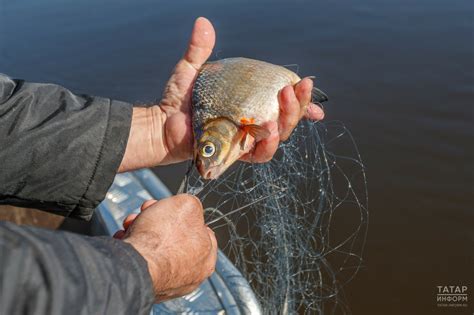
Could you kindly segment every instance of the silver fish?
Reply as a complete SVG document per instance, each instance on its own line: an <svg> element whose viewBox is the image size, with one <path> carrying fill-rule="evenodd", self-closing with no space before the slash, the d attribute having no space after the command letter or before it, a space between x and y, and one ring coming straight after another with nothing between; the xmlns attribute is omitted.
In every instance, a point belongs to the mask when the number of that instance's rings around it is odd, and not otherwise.
<svg viewBox="0 0 474 315"><path fill-rule="evenodd" d="M257 141L269 136L269 131L261 125L267 121L278 121L279 111L278 93L284 86L297 84L301 79L297 74L283 67L265 62L246 58L229 58L211 62L205 63L200 70L194 85L192 95L192 120L194 136L194 152L196 165L202 177L209 179L216 178L238 159L250 150L253 143L252 138ZM327 100L327 95L315 88L316 103Z"/></svg>

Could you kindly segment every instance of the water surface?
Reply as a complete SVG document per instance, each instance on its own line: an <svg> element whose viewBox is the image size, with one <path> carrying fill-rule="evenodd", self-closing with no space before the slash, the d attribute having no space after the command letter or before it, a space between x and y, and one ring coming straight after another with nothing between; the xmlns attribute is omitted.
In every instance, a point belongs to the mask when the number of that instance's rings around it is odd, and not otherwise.
<svg viewBox="0 0 474 315"><path fill-rule="evenodd" d="M137 103L150 103L159 98L163 87L177 59L182 55L194 18L204 15L212 20L217 30L216 58L244 56L282 64L298 63L301 75L317 75L318 85L331 96L326 108L327 120L343 120L353 133L368 170L370 209L371 213L364 268L346 289L346 296L354 314L470 314L467 309L443 309L435 306L436 285L464 284L469 286L471 301L473 297L473 224L472 191L473 187L472 108L474 99L473 24L474 9L472 1L407 0L321 1L143 1L80 1L38 0L12 1L0 0L0 72L31 81L59 83L79 93L89 93ZM176 171L184 173L183 165L156 169L161 178L174 190L178 185Z"/></svg>

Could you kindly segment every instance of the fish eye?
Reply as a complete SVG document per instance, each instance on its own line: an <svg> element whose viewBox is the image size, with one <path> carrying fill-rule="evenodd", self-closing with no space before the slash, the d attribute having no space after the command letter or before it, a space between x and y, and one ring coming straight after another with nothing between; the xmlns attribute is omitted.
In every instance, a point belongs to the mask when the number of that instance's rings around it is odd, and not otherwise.
<svg viewBox="0 0 474 315"><path fill-rule="evenodd" d="M202 147L201 151L201 155L204 157L210 157L214 155L215 151L215 146L214 144L210 142L206 142L204 146Z"/></svg>

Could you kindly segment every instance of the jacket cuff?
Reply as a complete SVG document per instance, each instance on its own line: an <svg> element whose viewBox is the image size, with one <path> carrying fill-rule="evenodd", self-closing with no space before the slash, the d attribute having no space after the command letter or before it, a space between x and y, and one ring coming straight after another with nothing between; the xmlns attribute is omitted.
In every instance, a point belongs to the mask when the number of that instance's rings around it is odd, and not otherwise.
<svg viewBox="0 0 474 315"><path fill-rule="evenodd" d="M133 106L131 104L119 101L110 100L109 113L106 130L103 137L98 155L97 156L93 173L85 192L83 196L75 208L69 216L86 220L90 220L93 214L95 209L104 198L114 179L123 158L127 144L131 126Z"/></svg>

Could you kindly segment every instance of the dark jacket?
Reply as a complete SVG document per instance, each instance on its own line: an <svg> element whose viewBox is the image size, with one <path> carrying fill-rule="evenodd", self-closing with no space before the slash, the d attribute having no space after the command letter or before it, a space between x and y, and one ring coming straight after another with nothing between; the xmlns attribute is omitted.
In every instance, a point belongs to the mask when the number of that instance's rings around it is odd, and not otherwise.
<svg viewBox="0 0 474 315"><path fill-rule="evenodd" d="M110 186L124 154L130 128L132 108L131 104L85 95L75 95L58 85L29 83L12 79L0 74L0 203L42 209L66 216L89 220ZM147 314L152 306L154 293L146 262L134 248L127 243L107 237L88 237L65 232L52 231L0 222L0 314Z"/></svg>

